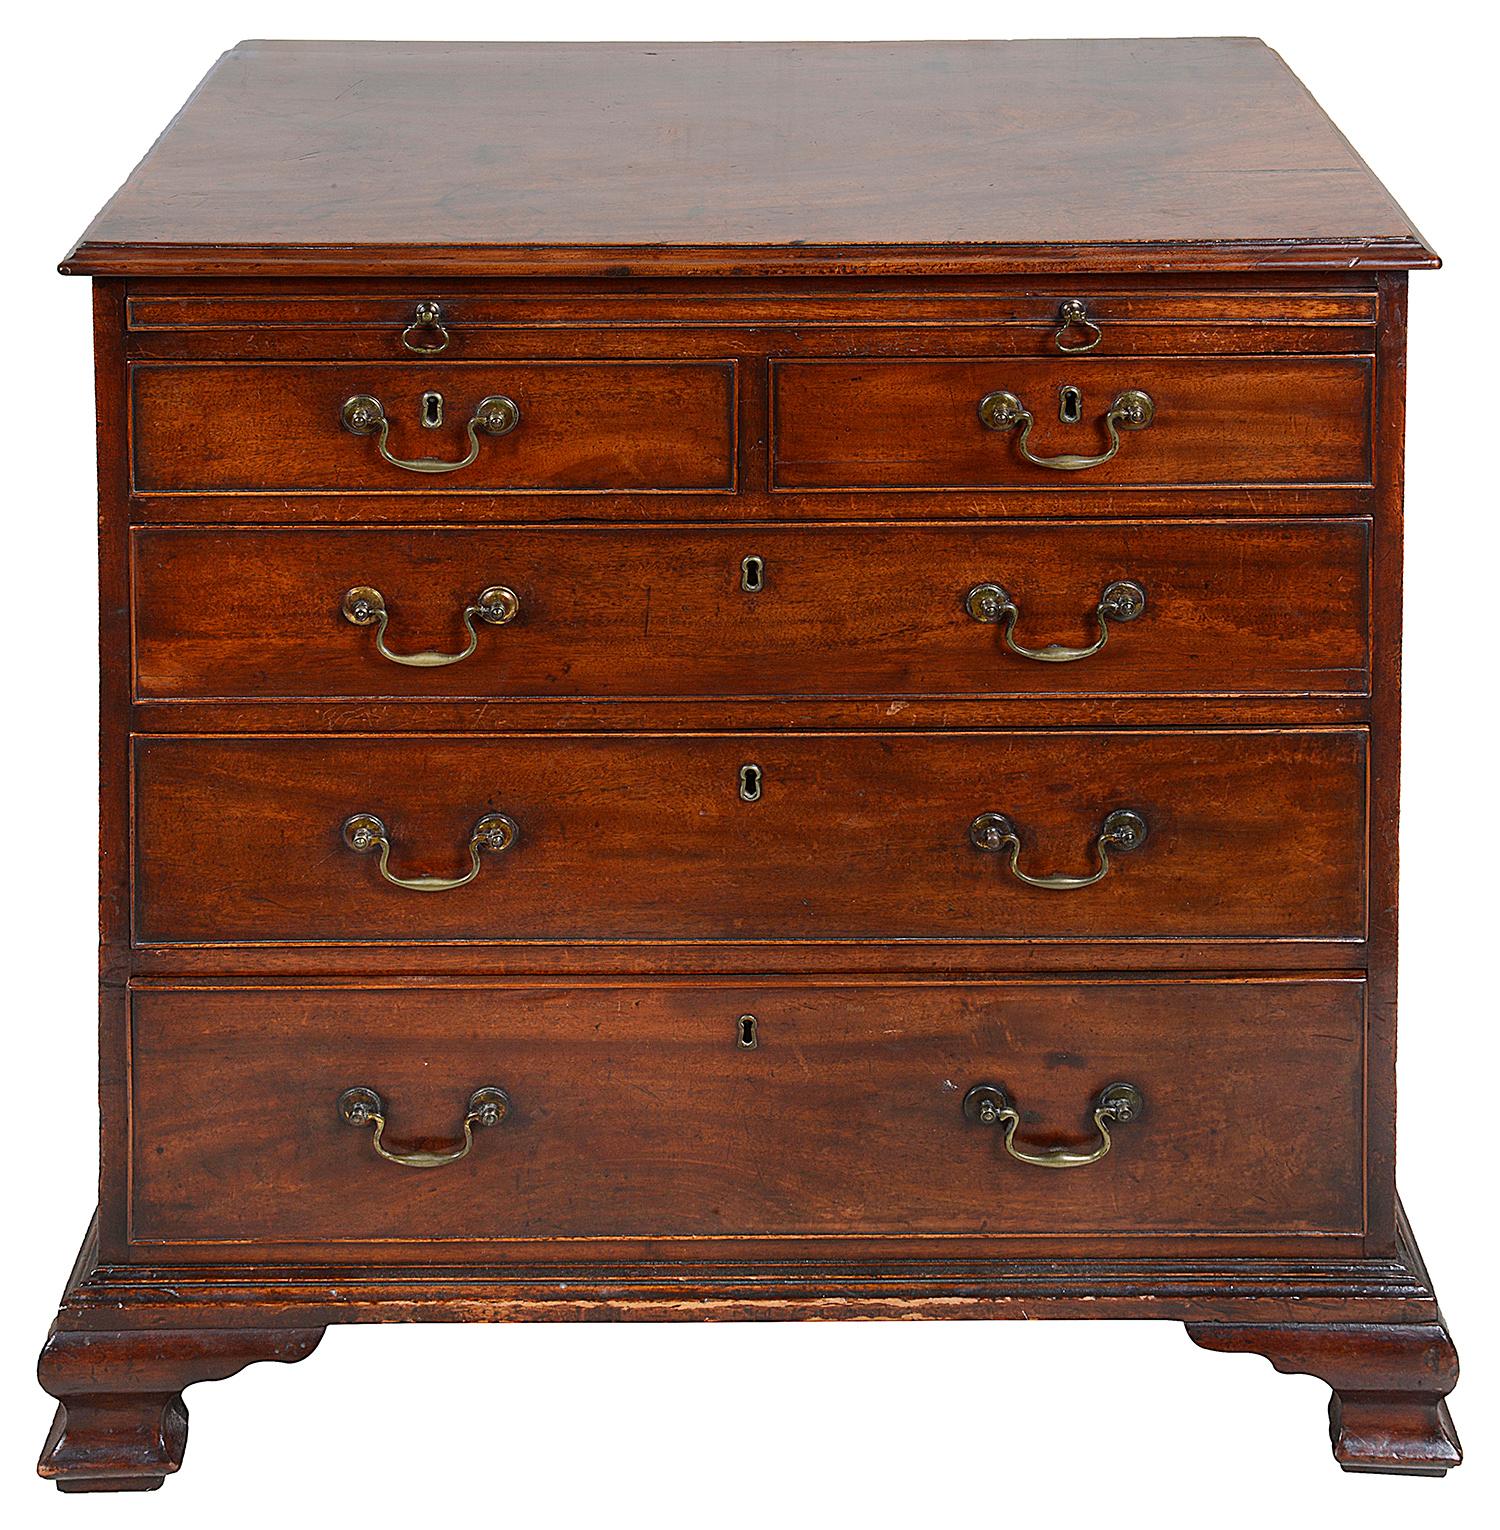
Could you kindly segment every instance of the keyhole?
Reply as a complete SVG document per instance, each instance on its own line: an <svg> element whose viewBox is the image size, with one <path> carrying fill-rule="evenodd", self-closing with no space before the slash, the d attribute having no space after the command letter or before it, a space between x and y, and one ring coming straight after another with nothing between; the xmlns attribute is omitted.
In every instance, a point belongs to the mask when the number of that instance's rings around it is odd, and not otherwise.
<svg viewBox="0 0 1500 1530"><path fill-rule="evenodd" d="M1082 414L1082 394L1078 387L1071 385L1065 385L1060 388L1059 418L1063 423L1072 424L1080 422Z"/></svg>
<svg viewBox="0 0 1500 1530"><path fill-rule="evenodd" d="M741 766L739 773L739 797L746 802L755 802L761 800L762 790L762 770L757 764L750 763Z"/></svg>
<svg viewBox="0 0 1500 1530"><path fill-rule="evenodd" d="M765 579L765 564L762 557L755 555L748 555L741 562L741 589L746 592L757 593L763 590Z"/></svg>
<svg viewBox="0 0 1500 1530"><path fill-rule="evenodd" d="M737 1023L737 1044L740 1049L751 1050L758 1048L758 1019L753 1013L740 1016Z"/></svg>
<svg viewBox="0 0 1500 1530"><path fill-rule="evenodd" d="M436 428L441 426L443 418L443 396L438 392L429 391L424 393L421 400L421 422L425 428Z"/></svg>

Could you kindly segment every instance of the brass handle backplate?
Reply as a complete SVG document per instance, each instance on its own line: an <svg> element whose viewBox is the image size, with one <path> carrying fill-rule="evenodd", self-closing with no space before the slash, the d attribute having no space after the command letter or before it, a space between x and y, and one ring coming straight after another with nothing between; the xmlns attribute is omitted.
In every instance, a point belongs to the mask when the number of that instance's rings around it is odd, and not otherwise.
<svg viewBox="0 0 1500 1530"><path fill-rule="evenodd" d="M480 448L479 432L495 438L510 433L520 423L520 409L513 400L503 395L488 396L477 404L466 426L469 448L465 456L455 462L432 459L404 459L393 456L388 447L389 422L382 401L371 395L353 395L340 408L340 421L344 429L357 436L375 436L377 449L382 459L391 465L411 472L430 474L453 472L471 465L477 458Z"/></svg>
<svg viewBox="0 0 1500 1530"><path fill-rule="evenodd" d="M1009 852L1009 869L1016 878L1029 886L1050 890L1077 890L1096 884L1111 870L1109 851L1127 852L1139 848L1147 839L1147 824L1141 815L1129 809L1117 809L1107 815L1094 842L1098 865L1093 872L1079 876L1059 874L1032 876L1019 868L1021 843L1015 826L1005 814L988 811L977 816L970 825L969 838L975 848L990 853Z"/></svg>
<svg viewBox="0 0 1500 1530"><path fill-rule="evenodd" d="M962 1102L965 1117L982 1125L1000 1125L1004 1131L1003 1144L1006 1152L1019 1162L1043 1168L1060 1169L1083 1167L1098 1162L1110 1152L1113 1144L1111 1128L1137 1120L1145 1108L1144 1096L1136 1085L1121 1082L1109 1085L1099 1093L1094 1103L1092 1122L1100 1140L1092 1149L1085 1151L1057 1147L1033 1151L1016 1145L1015 1138L1021 1118L1002 1085L978 1084L967 1092Z"/></svg>
<svg viewBox="0 0 1500 1530"><path fill-rule="evenodd" d="M495 585L485 589L462 611L462 622L468 633L468 644L461 652L449 654L431 651L400 655L387 647L385 637L389 613L383 594L374 587L363 586L351 588L343 597L340 611L346 620L357 626L376 625L375 646L380 655L391 662L408 667L439 667L457 663L471 656L477 648L478 636L474 623L476 619L491 625L503 625L512 621L519 611L519 598L506 586Z"/></svg>
<svg viewBox="0 0 1500 1530"><path fill-rule="evenodd" d="M1121 448L1120 431L1141 431L1149 427L1154 419L1155 405L1150 396L1141 390L1129 389L1118 394L1102 419L1111 444L1103 453L1090 456L1064 454L1048 457L1039 456L1030 451L1029 440L1036 418L1015 394L1003 390L990 393L981 400L978 407L979 418L987 429L1003 433L1021 425L1018 449L1024 460L1041 467L1065 471L1077 471L1099 466L1113 459Z"/></svg>
<svg viewBox="0 0 1500 1530"><path fill-rule="evenodd" d="M373 1151L387 1161L404 1167L427 1168L439 1167L462 1160L472 1150L474 1129L493 1127L506 1119L512 1108L506 1092L495 1085L482 1087L471 1094L461 1126L462 1141L448 1148L429 1150L418 1149L394 1150L385 1144L386 1109L381 1095L365 1085L345 1089L336 1102L338 1114L345 1123L358 1128L371 1126Z"/></svg>
<svg viewBox="0 0 1500 1530"><path fill-rule="evenodd" d="M1085 302L1078 299L1068 299L1060 305L1057 328L1052 337L1058 351L1068 354L1081 354L1094 350L1102 339L1102 329L1089 316ZM1085 337L1081 342L1073 343L1067 338L1070 330L1081 330Z"/></svg>
<svg viewBox="0 0 1500 1530"><path fill-rule="evenodd" d="M441 306L435 301L422 301L417 303L413 320L402 332L401 341L407 350L420 355L436 354L446 349L451 337L442 320Z"/></svg>
<svg viewBox="0 0 1500 1530"><path fill-rule="evenodd" d="M429 876L401 877L389 870L391 846L387 830L381 819L370 813L355 813L344 822L341 832L346 846L359 854L378 850L378 867L381 877L393 886L421 892L437 892L462 888L476 879L481 867L481 855L486 850L497 853L507 850L520 835L518 825L504 813L494 812L483 815L475 824L468 843L470 869L454 879Z"/></svg>
<svg viewBox="0 0 1500 1530"><path fill-rule="evenodd" d="M1031 660L1050 663L1070 662L1090 657L1105 647L1109 636L1109 622L1128 623L1139 617L1146 608L1146 595L1142 586L1131 580L1115 580L1104 587L1094 612L1100 632L1094 642L1082 648L1068 647L1053 643L1041 648L1030 648L1016 642L1014 634L1020 611L1012 596L998 583L983 583L973 587L965 598L965 608L971 618L980 623L1004 623L1004 642L1012 652Z"/></svg>

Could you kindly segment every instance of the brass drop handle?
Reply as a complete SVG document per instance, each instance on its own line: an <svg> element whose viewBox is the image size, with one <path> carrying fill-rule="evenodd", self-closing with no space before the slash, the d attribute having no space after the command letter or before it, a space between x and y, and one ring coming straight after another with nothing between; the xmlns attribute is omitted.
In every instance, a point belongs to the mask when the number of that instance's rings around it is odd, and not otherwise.
<svg viewBox="0 0 1500 1530"><path fill-rule="evenodd" d="M1068 299L1059 306L1058 326L1053 336L1054 343L1059 351L1068 354L1082 354L1093 350L1102 341L1102 329L1089 316L1085 302L1079 299ZM1067 339L1069 331L1075 329L1083 331L1086 338L1076 344Z"/></svg>
<svg viewBox="0 0 1500 1530"><path fill-rule="evenodd" d="M1118 394L1102 419L1111 443L1105 452L1090 456L1067 454L1045 457L1034 454L1029 447L1029 438L1036 419L1015 394L1002 390L985 395L978 407L979 418L987 429L1003 433L1021 425L1018 449L1023 458L1037 466L1064 471L1077 471L1099 466L1113 459L1121 448L1120 430L1139 431L1148 428L1154 419L1155 407L1151 397L1141 390L1129 389Z"/></svg>
<svg viewBox="0 0 1500 1530"><path fill-rule="evenodd" d="M388 450L389 420L379 399L369 395L355 395L346 400L340 409L340 420L344 429L357 436L375 436L378 451L382 459L393 466L416 473L431 474L453 472L469 466L476 460L480 449L479 432L496 437L508 434L520 423L520 409L511 398L500 395L485 397L475 407L466 427L469 444L468 454L455 462L435 459L400 459Z"/></svg>
<svg viewBox="0 0 1500 1530"><path fill-rule="evenodd" d="M1139 848L1146 840L1148 831L1145 819L1130 809L1118 809L1108 813L1094 842L1098 864L1094 872L1079 876L1060 874L1033 876L1021 870L1018 864L1021 846L1017 831L1009 818L999 812L985 812L976 817L970 825L969 838L975 848L990 853L1009 852L1009 869L1016 878L1029 886L1049 890L1076 890L1088 887L1101 880L1111 870L1110 851L1126 852Z"/></svg>
<svg viewBox="0 0 1500 1530"><path fill-rule="evenodd" d="M341 613L346 620L357 626L376 625L375 645L379 654L390 662L409 667L441 667L457 663L468 658L477 650L478 636L474 623L476 618L490 625L503 625L512 621L519 611L519 598L507 587L496 585L485 589L462 611L462 622L468 633L468 644L461 652L448 654L434 651L399 654L388 648L384 640L390 614L381 591L373 587L354 587L346 592L341 602Z"/></svg>
<svg viewBox="0 0 1500 1530"><path fill-rule="evenodd" d="M345 1090L336 1101L338 1114L344 1122L357 1128L373 1126L372 1145L377 1155L389 1162L410 1168L435 1168L459 1161L471 1152L475 1128L493 1127L507 1118L511 1107L509 1098L503 1090L493 1085L475 1090L470 1096L462 1124L462 1141L450 1148L434 1150L411 1149L400 1151L387 1147L383 1140L386 1123L385 1105L379 1093L369 1087L357 1086Z"/></svg>
<svg viewBox="0 0 1500 1530"><path fill-rule="evenodd" d="M407 350L420 355L436 354L446 349L451 337L442 320L442 309L436 301L421 301L416 304L413 321L401 332L401 342Z"/></svg>
<svg viewBox="0 0 1500 1530"><path fill-rule="evenodd" d="M342 824L342 837L348 848L360 854L378 849L378 867L381 877L393 886L421 892L440 892L464 887L475 880L481 868L481 854L486 850L497 853L507 850L519 836L519 826L504 813L486 813L475 823L467 846L471 863L468 871L455 879L430 876L401 877L391 872L389 866L391 846L387 830L381 819L370 813L355 813Z"/></svg>
<svg viewBox="0 0 1500 1530"><path fill-rule="evenodd" d="M1099 1161L1109 1154L1113 1145L1111 1127L1123 1125L1138 1119L1144 1109L1143 1094L1133 1083L1113 1083L1101 1091L1094 1102L1093 1124L1100 1140L1091 1150L1083 1151L1057 1147L1034 1151L1016 1145L1015 1138L1021 1117L1002 1085L978 1084L966 1093L962 1104L965 1117L982 1125L1004 1127L1004 1151L1019 1162L1043 1168L1064 1169L1088 1166Z"/></svg>
<svg viewBox="0 0 1500 1530"><path fill-rule="evenodd" d="M1021 613L1012 596L998 583L983 583L972 587L965 600L965 609L975 622L1004 624L1004 641L1011 651L1026 659L1049 663L1071 662L1089 657L1103 649L1108 641L1110 619L1123 624L1133 621L1145 611L1146 595L1142 586L1132 580L1116 580L1104 586L1094 612L1100 632L1094 642L1082 648L1068 647L1054 643L1041 648L1030 648L1017 643L1014 634Z"/></svg>

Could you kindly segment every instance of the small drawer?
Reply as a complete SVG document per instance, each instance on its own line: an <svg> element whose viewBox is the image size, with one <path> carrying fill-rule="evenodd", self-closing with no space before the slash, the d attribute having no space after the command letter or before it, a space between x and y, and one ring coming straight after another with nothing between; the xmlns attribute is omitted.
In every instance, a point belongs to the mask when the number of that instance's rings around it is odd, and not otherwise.
<svg viewBox="0 0 1500 1530"><path fill-rule="evenodd" d="M417 698L979 697L997 695L1360 695L1368 690L1368 522L1338 521L1203 522L714 530L676 528L256 530L138 529L134 541L135 688L140 699Z"/></svg>
<svg viewBox="0 0 1500 1530"><path fill-rule="evenodd" d="M1013 357L953 360L778 361L773 363L773 487L784 490L1260 486L1364 486L1371 482L1370 426L1372 363L1370 357L1080 357L1045 360Z"/></svg>
<svg viewBox="0 0 1500 1530"><path fill-rule="evenodd" d="M131 367L132 482L136 494L374 492L378 493L732 491L735 484L736 374L734 362L602 361L410 362L402 363L137 363Z"/></svg>
<svg viewBox="0 0 1500 1530"><path fill-rule="evenodd" d="M419 942L1024 941L1142 938L1361 940L1364 930L1366 732L1358 727L1297 730L502 736L139 738L135 760L135 930L141 943Z"/></svg>
<svg viewBox="0 0 1500 1530"><path fill-rule="evenodd" d="M382 1261L608 1258L617 1239L688 1257L737 1258L734 1242L834 1240L848 1253L863 1239L931 1240L927 1253L1002 1254L1008 1239L1248 1234L1267 1244L1363 1230L1364 982L1330 979L1027 980L827 987L681 980L648 986L150 987L132 993L129 1038L131 1241L138 1249L200 1247L203 1259L246 1259L248 1244L311 1260L362 1243Z"/></svg>

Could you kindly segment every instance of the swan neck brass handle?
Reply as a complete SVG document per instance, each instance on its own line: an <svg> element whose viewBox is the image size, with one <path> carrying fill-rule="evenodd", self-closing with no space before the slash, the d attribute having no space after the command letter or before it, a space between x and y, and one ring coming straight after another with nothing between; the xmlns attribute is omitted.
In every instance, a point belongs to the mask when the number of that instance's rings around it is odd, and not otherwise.
<svg viewBox="0 0 1500 1530"><path fill-rule="evenodd" d="M375 647L382 657L395 664L411 667L442 667L460 662L470 657L477 649L478 634L474 624L476 619L491 625L505 625L514 619L519 610L519 598L508 587L496 585L485 589L462 611L462 622L468 633L468 644L462 651L455 653L428 651L401 655L387 647L385 640L389 612L382 592L374 587L354 587L346 592L341 603L341 613L348 622L357 626L375 625Z"/></svg>
<svg viewBox="0 0 1500 1530"><path fill-rule="evenodd" d="M346 400L340 409L340 421L344 429L357 436L375 436L378 453L388 464L408 471L425 474L448 473L468 467L477 459L480 448L480 433L496 437L510 433L520 423L520 410L513 400L500 394L486 397L477 404L466 426L469 448L465 456L455 462L432 459L404 459L393 456L388 447L389 421L381 400L370 395L355 395Z"/></svg>
<svg viewBox="0 0 1500 1530"><path fill-rule="evenodd" d="M338 1098L336 1106L340 1119L355 1128L372 1127L372 1146L378 1157L400 1166L414 1168L435 1168L456 1162L466 1157L472 1149L475 1129L493 1127L506 1119L511 1110L510 1099L500 1087L488 1086L475 1090L469 1098L461 1127L462 1141L450 1147L432 1150L418 1149L396 1150L385 1144L386 1106L378 1092L364 1085L346 1089Z"/></svg>
<svg viewBox="0 0 1500 1530"><path fill-rule="evenodd" d="M1129 623L1145 611L1146 595L1142 586L1131 580L1115 580L1104 587L1094 612L1100 630L1095 641L1084 647L1068 647L1054 643L1041 648L1030 648L1016 642L1014 633L1021 613L1013 597L998 583L983 583L972 587L965 600L965 609L974 621L988 624L1003 623L1003 636L1008 649L1025 659L1046 663L1066 663L1088 658L1104 648L1109 638L1109 622Z"/></svg>
<svg viewBox="0 0 1500 1530"><path fill-rule="evenodd" d="M1033 1151L1016 1145L1015 1138L1021 1118L1003 1086L992 1084L975 1085L964 1097L963 1110L965 1117L982 1125L1003 1127L1003 1147L1011 1157L1024 1164L1051 1169L1079 1168L1096 1163L1109 1154L1113 1145L1111 1129L1138 1120L1144 1109L1144 1098L1139 1088L1131 1083L1118 1082L1108 1086L1094 1099L1093 1124L1099 1140L1093 1148L1086 1151L1057 1147Z"/></svg>
<svg viewBox="0 0 1500 1530"><path fill-rule="evenodd" d="M1070 299L1061 303L1058 315L1057 328L1053 336L1054 343L1059 351L1068 354L1084 354L1096 348L1102 339L1102 329L1088 314L1086 303L1079 299ZM1078 343L1071 342L1067 337L1071 330L1083 331L1084 338Z"/></svg>
<svg viewBox="0 0 1500 1530"><path fill-rule="evenodd" d="M520 835L518 825L504 813L494 812L483 815L475 824L468 843L470 866L467 872L455 878L428 876L403 877L395 874L388 868L392 845L383 821L373 814L355 813L343 823L341 833L346 846L357 853L378 852L378 867L381 877L395 887L422 892L439 892L462 888L475 880L481 870L481 856L484 851L498 853L509 849Z"/></svg>
<svg viewBox="0 0 1500 1530"><path fill-rule="evenodd" d="M436 301L421 301L416 304L413 320L401 333L402 344L408 351L421 355L433 355L441 352L448 346L451 336L442 321L442 308Z"/></svg>
<svg viewBox="0 0 1500 1530"><path fill-rule="evenodd" d="M1117 809L1107 815L1094 842L1098 865L1093 872L1079 876L1060 874L1034 876L1021 870L1019 863L1021 844L1016 828L1006 815L996 812L985 812L976 817L970 826L969 838L975 848L988 853L1009 853L1009 871L1020 881L1034 888L1068 891L1089 887L1104 878L1111 870L1110 851L1126 852L1139 848L1147 839L1147 824L1141 815L1129 809Z"/></svg>
<svg viewBox="0 0 1500 1530"><path fill-rule="evenodd" d="M985 428L999 432L1009 431L1018 425L1022 428L1017 444L1021 457L1036 466L1063 471L1078 471L1099 466L1112 460L1121 448L1120 430L1139 431L1147 429L1154 419L1155 407L1151 397L1141 390L1129 389L1118 394L1102 419L1111 444L1103 453L1090 456L1063 454L1049 457L1039 456L1030 451L1029 440L1036 419L1015 394L1003 390L990 393L981 400L978 407L979 417Z"/></svg>

